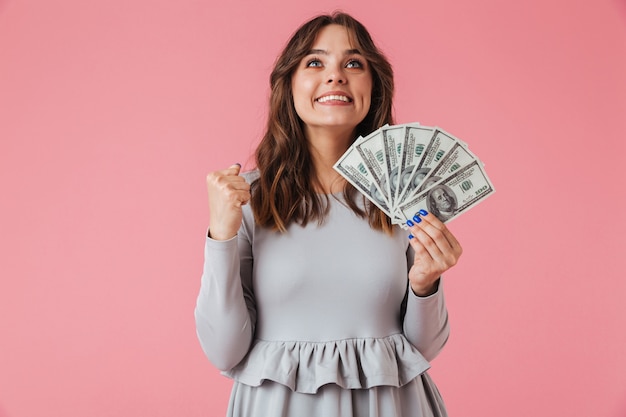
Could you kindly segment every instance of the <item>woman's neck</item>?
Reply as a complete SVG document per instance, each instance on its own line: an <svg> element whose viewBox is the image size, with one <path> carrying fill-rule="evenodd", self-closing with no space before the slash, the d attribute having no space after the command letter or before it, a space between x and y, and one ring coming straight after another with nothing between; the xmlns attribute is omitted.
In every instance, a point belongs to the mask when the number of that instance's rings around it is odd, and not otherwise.
<svg viewBox="0 0 626 417"><path fill-rule="evenodd" d="M325 130L323 131L317 131L308 137L309 147L313 164L314 174L319 182L318 186L322 188L316 191L327 194L340 192L344 188L345 182L343 178L333 167L338 160L346 151L354 139L354 134L352 131L347 133L331 132Z"/></svg>

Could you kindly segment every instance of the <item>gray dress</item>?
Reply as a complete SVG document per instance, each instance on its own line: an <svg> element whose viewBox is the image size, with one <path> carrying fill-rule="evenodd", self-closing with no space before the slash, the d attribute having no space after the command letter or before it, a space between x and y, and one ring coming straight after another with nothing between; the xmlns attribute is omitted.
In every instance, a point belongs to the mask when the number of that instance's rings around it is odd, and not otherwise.
<svg viewBox="0 0 626 417"><path fill-rule="evenodd" d="M405 232L397 227L392 237L370 228L367 221L356 216L338 196L330 196L330 213L322 226L314 222L304 227L292 224L284 234L257 227L249 206L244 206L244 218L237 237L227 241L206 240L204 269L195 313L198 336L202 347L210 361L234 382L228 410L228 417L343 417L446 416L445 407L437 389L426 371L447 340L449 330L442 288L429 297L417 297L408 289L407 272L412 263L413 255Z"/></svg>

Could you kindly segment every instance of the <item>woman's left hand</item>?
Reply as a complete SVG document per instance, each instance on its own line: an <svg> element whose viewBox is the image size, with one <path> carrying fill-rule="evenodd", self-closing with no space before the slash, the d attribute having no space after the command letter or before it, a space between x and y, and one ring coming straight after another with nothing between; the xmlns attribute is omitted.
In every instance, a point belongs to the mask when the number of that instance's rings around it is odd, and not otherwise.
<svg viewBox="0 0 626 417"><path fill-rule="evenodd" d="M438 288L437 281L444 272L456 264L462 253L462 248L455 237L435 215L423 211L407 222L410 233L410 243L415 252L414 263L408 274L411 287L414 293L419 296L427 296L433 294Z"/></svg>

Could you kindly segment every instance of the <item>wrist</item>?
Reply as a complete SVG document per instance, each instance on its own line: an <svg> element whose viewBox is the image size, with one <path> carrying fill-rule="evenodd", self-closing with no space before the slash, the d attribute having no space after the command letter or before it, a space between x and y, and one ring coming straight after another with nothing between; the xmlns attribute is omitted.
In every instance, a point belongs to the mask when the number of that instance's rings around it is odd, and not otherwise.
<svg viewBox="0 0 626 417"><path fill-rule="evenodd" d="M437 278L434 282L429 285L425 286L419 286L411 284L411 289L414 294L419 297L426 297L430 296L434 294L438 291L440 278Z"/></svg>
<svg viewBox="0 0 626 417"><path fill-rule="evenodd" d="M233 238L238 234L236 233L225 233L221 232L218 230L213 230L209 228L207 233L207 237L213 240L229 240Z"/></svg>

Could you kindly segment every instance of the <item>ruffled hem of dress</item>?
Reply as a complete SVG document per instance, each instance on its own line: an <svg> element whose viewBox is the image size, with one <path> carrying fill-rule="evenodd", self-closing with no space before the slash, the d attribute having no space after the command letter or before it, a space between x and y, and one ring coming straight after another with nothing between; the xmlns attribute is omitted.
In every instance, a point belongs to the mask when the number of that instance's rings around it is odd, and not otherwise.
<svg viewBox="0 0 626 417"><path fill-rule="evenodd" d="M316 393L321 386L328 384L336 384L345 389L365 389L377 386L403 386L430 368L430 364L410 342L401 333L381 338L361 338L322 342L272 341L256 340L246 357L236 367L222 373L244 384L252 386L259 386L267 379L284 385L297 392L306 393Z"/></svg>

